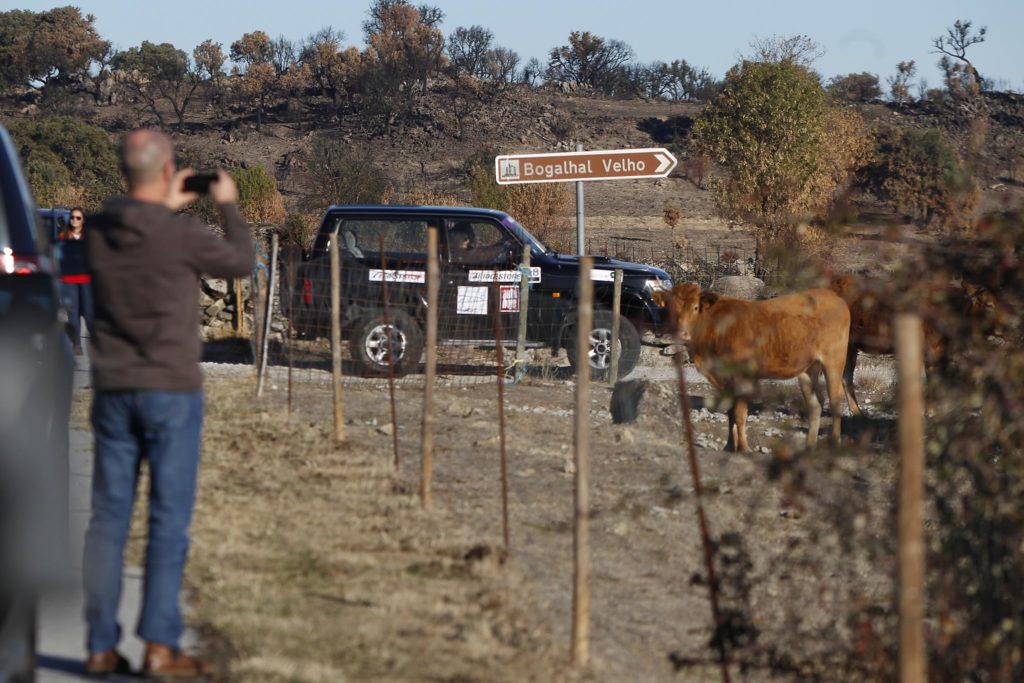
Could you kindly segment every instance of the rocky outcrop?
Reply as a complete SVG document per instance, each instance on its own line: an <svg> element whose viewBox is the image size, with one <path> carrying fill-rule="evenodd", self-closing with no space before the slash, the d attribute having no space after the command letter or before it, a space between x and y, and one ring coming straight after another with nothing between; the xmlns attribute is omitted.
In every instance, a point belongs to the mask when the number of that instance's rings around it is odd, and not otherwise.
<svg viewBox="0 0 1024 683"><path fill-rule="evenodd" d="M765 297L766 287L764 282L756 277L748 275L723 276L715 280L709 290L727 296L749 300L759 299Z"/></svg>
<svg viewBox="0 0 1024 683"><path fill-rule="evenodd" d="M244 322L244 330L252 330L252 308L249 294L251 285L248 277L240 280L240 291L236 293L234 283L223 279L213 278L202 278L199 298L201 335L205 342L238 334L236 315L240 300Z"/></svg>

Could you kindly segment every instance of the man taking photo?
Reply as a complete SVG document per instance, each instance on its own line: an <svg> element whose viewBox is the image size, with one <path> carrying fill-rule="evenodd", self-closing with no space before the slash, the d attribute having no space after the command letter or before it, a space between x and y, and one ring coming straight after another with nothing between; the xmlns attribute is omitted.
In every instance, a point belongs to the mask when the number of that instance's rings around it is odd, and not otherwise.
<svg viewBox="0 0 1024 683"><path fill-rule="evenodd" d="M90 349L94 395L91 420L95 439L91 514L84 555L88 660L85 668L89 674L128 673L129 663L117 650L121 632L117 614L122 582L123 552L130 522L141 461L147 461L150 478L149 527L142 606L136 632L146 643L142 674L157 676L193 676L207 673L205 664L178 649L183 626L179 600L198 474L203 403L197 290L201 273L226 278L250 274L255 256L251 235L238 210L236 183L221 169L208 189L221 214L225 237L216 236L198 217L176 213L200 197L185 189L185 180L195 174L189 169L177 170L171 138L155 130L141 129L127 134L120 153L129 194L108 200L92 221L86 236L95 307Z"/></svg>

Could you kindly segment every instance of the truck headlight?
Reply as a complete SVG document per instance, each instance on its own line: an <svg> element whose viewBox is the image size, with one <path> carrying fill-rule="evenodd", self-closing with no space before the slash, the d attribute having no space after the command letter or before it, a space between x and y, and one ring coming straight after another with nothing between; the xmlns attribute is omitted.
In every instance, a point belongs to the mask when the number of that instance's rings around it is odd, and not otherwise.
<svg viewBox="0 0 1024 683"><path fill-rule="evenodd" d="M652 293L656 291L670 291L672 288L672 281L668 278L664 279L658 278L645 280L644 285L645 289Z"/></svg>

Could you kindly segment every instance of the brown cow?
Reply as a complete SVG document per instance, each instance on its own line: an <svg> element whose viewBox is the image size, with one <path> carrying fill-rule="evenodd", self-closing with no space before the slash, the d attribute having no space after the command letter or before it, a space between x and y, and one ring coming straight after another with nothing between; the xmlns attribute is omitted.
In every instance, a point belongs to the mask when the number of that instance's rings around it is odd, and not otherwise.
<svg viewBox="0 0 1024 683"><path fill-rule="evenodd" d="M838 275L831 279L829 287L843 298L849 307L851 315L851 325L848 350L843 375L851 413L858 416L861 411L854 389L853 378L859 352L874 354L891 354L894 350L893 316L896 312L897 293L893 283L879 279L872 279L849 275ZM991 292L965 282L959 287L946 283L938 284L926 280L917 284L921 293L917 297L919 307L923 314L925 344L924 355L926 365L933 368L946 362L947 333L938 327L936 321L941 320L943 310L959 314L974 324L983 332L1000 334L1005 315Z"/></svg>
<svg viewBox="0 0 1024 683"><path fill-rule="evenodd" d="M838 406L842 395L842 370L846 356L851 314L842 299L829 289L815 289L761 301L748 301L701 291L696 284L679 284L670 293L656 292L656 302L667 307L681 341L685 342L696 367L720 391L742 376L755 382L760 379L798 379L809 412L808 447L816 443L822 408L814 390L820 367L824 371L830 401ZM726 449L746 452L749 447L746 434L747 398L738 394L729 413L729 438ZM838 444L841 434L841 421L838 412L832 422L832 438Z"/></svg>

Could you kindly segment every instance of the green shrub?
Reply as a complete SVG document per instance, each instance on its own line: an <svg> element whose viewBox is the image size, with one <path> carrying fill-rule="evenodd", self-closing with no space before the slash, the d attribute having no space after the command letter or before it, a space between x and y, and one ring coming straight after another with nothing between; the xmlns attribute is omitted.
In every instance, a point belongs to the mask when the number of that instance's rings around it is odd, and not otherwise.
<svg viewBox="0 0 1024 683"><path fill-rule="evenodd" d="M852 110L836 105L826 94L815 72L790 62L758 63L745 61L729 70L719 96L703 110L693 126L694 153L705 155L717 164L717 171L710 184L723 219L752 223L759 240L796 242L798 225L825 214L869 151L861 117Z"/></svg>
<svg viewBox="0 0 1024 683"><path fill-rule="evenodd" d="M282 194L278 191L274 177L261 165L232 169L231 175L238 187L240 211L247 221L252 223L267 224L279 223L285 220L285 211Z"/></svg>
<svg viewBox="0 0 1024 683"><path fill-rule="evenodd" d="M867 103L879 99L882 93L877 75L865 72L858 74L851 73L844 76L836 76L831 79L826 89L829 94L842 101L850 103Z"/></svg>
<svg viewBox="0 0 1024 683"><path fill-rule="evenodd" d="M21 121L10 124L9 130L21 156L35 199L40 206L69 205L80 204L89 209L94 209L109 196L123 191L119 159L115 144L104 130L73 117L63 116L53 116L31 121Z"/></svg>
<svg viewBox="0 0 1024 683"><path fill-rule="evenodd" d="M974 180L966 170L958 154L938 130L911 130L901 131L887 127L876 132L874 157L860 172L860 181L863 187L890 204L898 211L905 212L925 224L937 224L941 227L961 228L970 225L973 211L978 201L978 189Z"/></svg>

